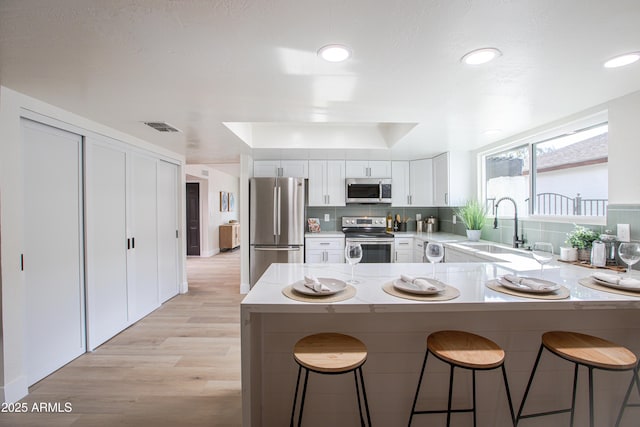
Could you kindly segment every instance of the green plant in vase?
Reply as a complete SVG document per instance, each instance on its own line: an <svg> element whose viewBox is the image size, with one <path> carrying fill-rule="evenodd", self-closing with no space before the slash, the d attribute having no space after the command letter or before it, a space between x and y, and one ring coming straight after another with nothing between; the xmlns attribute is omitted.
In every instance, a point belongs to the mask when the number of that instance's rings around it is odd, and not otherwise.
<svg viewBox="0 0 640 427"><path fill-rule="evenodd" d="M590 258L590 253L593 242L599 238L599 234L595 231L580 225L575 225L574 230L567 234L567 238L565 242L572 247L577 249L578 253L578 259L581 261L588 261Z"/></svg>
<svg viewBox="0 0 640 427"><path fill-rule="evenodd" d="M470 241L477 241L480 239L481 231L486 221L487 211L485 206L476 200L470 200L463 206L458 208L455 213L463 222L467 230L467 236Z"/></svg>

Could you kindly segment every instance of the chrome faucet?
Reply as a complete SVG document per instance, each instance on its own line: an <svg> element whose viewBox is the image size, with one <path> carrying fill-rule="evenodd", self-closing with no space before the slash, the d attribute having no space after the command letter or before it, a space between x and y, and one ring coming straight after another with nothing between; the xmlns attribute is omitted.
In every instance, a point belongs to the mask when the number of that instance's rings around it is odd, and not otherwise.
<svg viewBox="0 0 640 427"><path fill-rule="evenodd" d="M518 224L517 205L514 199L509 197L501 197L495 204L495 209L496 209L494 221L494 229L498 229L498 222L497 211L499 203L504 200L508 200L512 202L514 206L514 229L513 244L513 248L518 248L520 244L524 244L524 240L518 238Z"/></svg>

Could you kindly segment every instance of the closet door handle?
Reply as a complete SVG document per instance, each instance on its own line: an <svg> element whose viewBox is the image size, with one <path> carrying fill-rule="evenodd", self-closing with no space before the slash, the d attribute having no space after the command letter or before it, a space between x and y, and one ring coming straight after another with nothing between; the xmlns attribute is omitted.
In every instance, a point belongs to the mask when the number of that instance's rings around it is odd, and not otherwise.
<svg viewBox="0 0 640 427"><path fill-rule="evenodd" d="M131 239L129 238L127 238L127 250L130 250L131 248Z"/></svg>
<svg viewBox="0 0 640 427"><path fill-rule="evenodd" d="M131 238L131 248L134 249L135 249L135 238Z"/></svg>

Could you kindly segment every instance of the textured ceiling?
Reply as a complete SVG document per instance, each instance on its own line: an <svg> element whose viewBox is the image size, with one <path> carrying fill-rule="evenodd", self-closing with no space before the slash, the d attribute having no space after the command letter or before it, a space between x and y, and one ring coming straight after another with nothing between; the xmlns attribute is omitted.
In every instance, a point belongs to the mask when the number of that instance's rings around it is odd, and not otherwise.
<svg viewBox="0 0 640 427"><path fill-rule="evenodd" d="M223 123L278 124L282 132L308 130L281 141L253 141L256 156L268 157L277 151L312 157L351 155L403 158L430 156L451 149L473 149L640 89L640 64L614 70L603 69L603 61L620 53L640 50L640 2L636 0L476 0L279 0L1 0L0 5L0 84L186 155L188 163L221 163L237 161L240 153L253 150ZM380 127L379 123L393 123L408 131L389 147L349 152L349 144L329 151L317 141L333 126L362 150L362 128ZM330 43L345 43L353 49L353 58L342 64L325 63L316 56L317 48ZM467 67L459 59L467 51L488 46L500 48L504 56L485 66ZM184 132L179 134L160 134L144 125L143 121L166 121ZM310 155L302 144L292 151L286 141L313 142ZM501 135L484 136L484 129L503 129ZM327 123L327 129L318 130L318 123Z"/></svg>

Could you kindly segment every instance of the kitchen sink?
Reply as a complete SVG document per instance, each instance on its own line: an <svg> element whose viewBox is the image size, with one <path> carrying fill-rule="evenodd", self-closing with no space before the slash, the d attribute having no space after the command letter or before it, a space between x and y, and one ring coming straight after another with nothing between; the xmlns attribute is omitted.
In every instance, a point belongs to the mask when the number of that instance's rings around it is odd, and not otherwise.
<svg viewBox="0 0 640 427"><path fill-rule="evenodd" d="M460 245L468 248L482 252L494 254L505 254L524 255L521 250L512 249L499 246L491 244L477 243L479 244L471 243L459 243Z"/></svg>

